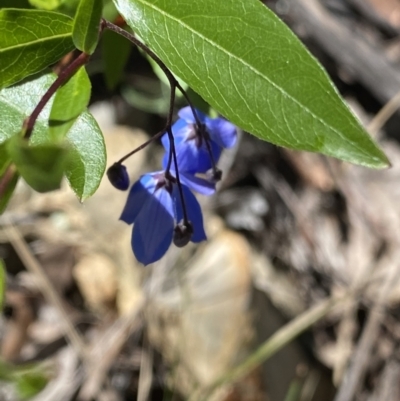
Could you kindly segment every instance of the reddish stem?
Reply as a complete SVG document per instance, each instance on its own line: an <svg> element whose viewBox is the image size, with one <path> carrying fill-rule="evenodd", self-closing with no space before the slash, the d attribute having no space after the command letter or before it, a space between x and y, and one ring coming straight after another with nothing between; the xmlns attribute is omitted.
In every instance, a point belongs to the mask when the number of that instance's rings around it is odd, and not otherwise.
<svg viewBox="0 0 400 401"><path fill-rule="evenodd" d="M37 118L51 98L60 87L71 78L78 69L85 64L86 64L90 57L91 56L85 53L80 53L78 57L62 70L56 80L52 84L43 96L29 117L26 118L24 122L22 127L24 134L24 139L29 139L33 131Z"/></svg>

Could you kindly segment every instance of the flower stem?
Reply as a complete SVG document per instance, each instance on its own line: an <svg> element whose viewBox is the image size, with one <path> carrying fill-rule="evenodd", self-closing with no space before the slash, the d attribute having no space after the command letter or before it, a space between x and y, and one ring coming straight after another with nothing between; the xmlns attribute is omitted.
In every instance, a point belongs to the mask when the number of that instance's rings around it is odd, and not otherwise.
<svg viewBox="0 0 400 401"><path fill-rule="evenodd" d="M156 54L147 46L133 35L120 27L102 18L101 29L108 29L124 37L141 49L153 59L164 73L169 81L171 89L171 94L173 90L175 97L175 90L178 89L182 94L184 96L190 107L194 116L198 130L202 136L206 144L206 147L210 157L214 175L217 175L218 171L212 152L209 138L204 129L202 129L203 124L201 122L198 116L195 108L189 96L168 68ZM143 149L155 140L160 138L164 133L160 132L153 137L138 148L129 153L119 161L121 163L138 151ZM172 124L172 114L174 101L170 100L170 105L167 123L163 132L165 133ZM169 161L168 166L172 163ZM166 170L169 171L169 166Z"/></svg>
<svg viewBox="0 0 400 401"><path fill-rule="evenodd" d="M181 199L183 214L184 225L187 227L189 226L189 221L184 197L183 192L182 185L180 180L179 171L176 152L173 134L170 126L167 131L170 143L170 149L171 149L170 153L172 154L174 162L176 179L180 197Z"/></svg>
<svg viewBox="0 0 400 401"><path fill-rule="evenodd" d="M184 223L187 227L189 224L185 202L183 194L182 185L180 181L178 164L173 134L171 129L173 116L176 90L177 88L181 92L188 102L192 110L198 126L201 127L201 123L191 102L186 92L168 68L156 54L152 50L130 33L116 25L102 18L101 27L103 29L108 29L124 37L141 49L153 59L164 73L169 81L171 91L170 94L169 110L165 129L154 136L146 142L122 158L118 163L121 163L139 150L144 148L156 139L160 138L167 131L170 144L170 149L168 161L165 171L167 177L170 173L171 165L173 159L175 170L175 177L177 182L183 210ZM211 153L211 149L208 143L208 147L212 160L213 168L214 170L215 164Z"/></svg>

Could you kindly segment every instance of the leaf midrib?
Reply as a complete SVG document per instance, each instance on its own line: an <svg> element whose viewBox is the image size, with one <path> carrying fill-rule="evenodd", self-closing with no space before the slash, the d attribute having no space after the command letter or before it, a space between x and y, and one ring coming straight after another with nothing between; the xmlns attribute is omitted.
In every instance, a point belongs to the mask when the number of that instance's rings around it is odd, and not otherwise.
<svg viewBox="0 0 400 401"><path fill-rule="evenodd" d="M41 44L39 43L44 42L47 40L55 38L56 39L61 39L66 38L69 36L73 37L72 36L72 32L67 34L62 34L41 38L41 39L23 43L11 46L1 49L0 50L0 54L5 52L8 51L24 47L30 46L34 44Z"/></svg>
<svg viewBox="0 0 400 401"><path fill-rule="evenodd" d="M276 84L267 76L262 73L250 64L224 48L222 46L206 37L201 33L195 30L189 25L185 24L183 21L168 13L156 6L144 0L135 0L162 14L165 18L169 18L184 27L197 36L216 48L223 52L230 57L241 63L246 67L253 71L255 74L269 82L273 87L291 100L323 125L338 135L342 139L356 148L368 158L372 158L375 160L379 160L375 156L371 156L365 151L335 128L316 115L314 113L281 87Z"/></svg>

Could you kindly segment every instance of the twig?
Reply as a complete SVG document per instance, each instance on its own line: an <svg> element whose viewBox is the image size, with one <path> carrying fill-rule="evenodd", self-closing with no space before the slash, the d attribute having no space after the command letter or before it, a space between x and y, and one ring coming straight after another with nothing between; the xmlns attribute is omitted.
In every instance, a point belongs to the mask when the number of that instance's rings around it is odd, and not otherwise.
<svg viewBox="0 0 400 401"><path fill-rule="evenodd" d="M367 129L372 136L376 137L379 131L400 107L400 90L396 95L391 98L379 111L368 125Z"/></svg>
<svg viewBox="0 0 400 401"><path fill-rule="evenodd" d="M33 131L34 126L39 115L46 105L50 99L63 84L68 81L68 79L72 77L78 69L87 63L90 57L91 56L85 53L80 53L79 56L66 67L63 69L57 78L48 89L34 109L30 116L24 121L22 131L23 129L24 137L25 139L29 139Z"/></svg>
<svg viewBox="0 0 400 401"><path fill-rule="evenodd" d="M116 357L120 352L132 330L132 326L136 326L141 322L138 318L145 302L144 298L140 298L128 316L124 316L118 319L100 338L96 338L94 342L94 346L90 351L90 355L87 360L86 369L87 378L80 391L79 396L81 400L91 400L97 397L98 392L101 388L105 377Z"/></svg>
<svg viewBox="0 0 400 401"><path fill-rule="evenodd" d="M138 384L137 401L148 401L153 377L152 373L153 359L153 351L148 342L146 337L145 339L144 344L141 354L140 372Z"/></svg>
<svg viewBox="0 0 400 401"><path fill-rule="evenodd" d="M60 298L39 262L32 253L26 242L16 227L11 223L3 228L4 232L28 271L32 272L38 277L41 290L46 299L57 309L60 315L65 335L78 354L84 359L87 355L87 350L85 342L75 328L63 306Z"/></svg>

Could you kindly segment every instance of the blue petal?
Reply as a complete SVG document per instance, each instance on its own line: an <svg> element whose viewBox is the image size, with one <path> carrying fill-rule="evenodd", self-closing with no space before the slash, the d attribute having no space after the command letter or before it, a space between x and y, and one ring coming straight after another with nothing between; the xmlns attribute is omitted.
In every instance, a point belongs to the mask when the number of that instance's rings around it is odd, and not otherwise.
<svg viewBox="0 0 400 401"><path fill-rule="evenodd" d="M199 152L198 164L196 172L199 173L204 173L208 171L208 170L212 168L211 158L210 157L206 144L203 144L201 148L201 152ZM216 143L214 141L210 141L210 146L213 157L215 164L217 164L221 155L222 152L222 148Z"/></svg>
<svg viewBox="0 0 400 401"><path fill-rule="evenodd" d="M139 180L133 185L130 191L124 208L120 217L120 219L128 224L132 224L136 219L138 215L143 207L145 203L147 203L152 196L152 192L154 191L157 181L152 174L146 174L141 176Z"/></svg>
<svg viewBox="0 0 400 401"><path fill-rule="evenodd" d="M237 137L237 130L235 126L231 123L223 118L209 119L208 117L207 120L206 125L209 130L210 135L211 139L215 142L220 146L224 148L229 148L233 147L236 143Z"/></svg>
<svg viewBox="0 0 400 401"><path fill-rule="evenodd" d="M194 176L194 175L179 171L180 175L180 180L183 184L187 186L192 190L204 195L211 195L215 192L216 188L215 187L215 183L209 181L199 177Z"/></svg>
<svg viewBox="0 0 400 401"><path fill-rule="evenodd" d="M176 149L177 158L179 171L185 172L192 173L192 174L205 172L211 168L211 160L207 150L202 147L198 147L195 142L195 140L191 140L177 146Z"/></svg>
<svg viewBox="0 0 400 401"><path fill-rule="evenodd" d="M206 145L203 143L201 147L196 146L195 140L188 140L190 141L182 142L180 145L176 146L176 151L179 171L190 173L190 174L203 173L207 172L212 166L211 159ZM215 163L217 163L220 157L222 148L214 142L210 140L210 145ZM169 157L169 153L164 154L162 165L164 169L167 167ZM172 164L173 170L174 168L174 164Z"/></svg>
<svg viewBox="0 0 400 401"><path fill-rule="evenodd" d="M192 123L192 124L196 123L192 110L190 106L187 106L183 108L178 112L178 116L183 119L188 123ZM195 108L198 117L201 123L205 123L206 119L206 115L199 110Z"/></svg>
<svg viewBox="0 0 400 401"><path fill-rule="evenodd" d="M173 202L170 193L163 188L156 190L154 194L142 209L136 220L133 230L132 239L132 249L138 261L145 265L153 263L161 258L165 254L172 242L174 226L174 213Z"/></svg>
<svg viewBox="0 0 400 401"><path fill-rule="evenodd" d="M174 138L175 144L175 146L179 145L181 142L186 140L190 133L191 129L191 125L190 125L183 119L178 119L171 127ZM162 136L161 141L164 147L168 152L170 144L169 138L167 133L166 133Z"/></svg>
<svg viewBox="0 0 400 401"><path fill-rule="evenodd" d="M203 222L203 218L201 208L196 198L186 185L182 185L183 194L184 198L189 221L193 224L193 234L191 240L192 242L197 243L203 241L207 239L204 228ZM179 223L183 218L183 209L178 187L175 185L173 194L176 202L176 206L177 222Z"/></svg>

